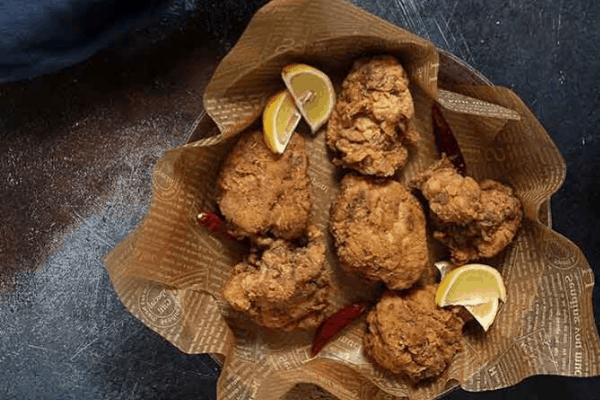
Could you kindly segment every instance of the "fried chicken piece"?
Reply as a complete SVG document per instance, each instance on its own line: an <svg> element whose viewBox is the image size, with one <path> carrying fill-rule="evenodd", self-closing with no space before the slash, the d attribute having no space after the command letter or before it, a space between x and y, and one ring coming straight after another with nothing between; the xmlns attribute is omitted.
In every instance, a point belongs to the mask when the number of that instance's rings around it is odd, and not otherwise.
<svg viewBox="0 0 600 400"><path fill-rule="evenodd" d="M330 214L331 230L342 267L349 272L358 272L364 274L370 280L383 281L389 288L399 290L408 288L418 281L429 266L426 233L426 220L420 204L404 185L394 180L375 179L349 174L343 178L340 191L332 206Z"/></svg>
<svg viewBox="0 0 600 400"><path fill-rule="evenodd" d="M405 164L409 153L404 145L418 142L418 135L413 125L414 107L412 97L408 88L408 76L396 58L390 56L380 56L360 59L355 62L351 71L344 81L333 112L328 123L326 138L328 146L334 153L333 162L337 165L351 168L368 175L387 176L393 175L397 169Z"/></svg>
<svg viewBox="0 0 600 400"><path fill-rule="evenodd" d="M317 327L325 317L330 304L329 297L331 290L330 274L325 267L325 257L326 243L324 235L314 226L309 226L308 231L308 243L306 247L297 247L284 240L275 240L270 248L265 250L260 258L255 255L249 257L247 261L235 266L229 279L223 287L223 298L236 310L247 313L256 323L268 328L287 331Z"/></svg>
<svg viewBox="0 0 600 400"><path fill-rule="evenodd" d="M493 257L505 248L513 239L522 221L523 214L521 202L514 196L511 188L489 179L484 180L480 183L470 177L464 177L457 173L449 160L445 157L416 179L413 184L418 187L429 202L432 219L435 228L434 237L450 249L452 262L460 265L476 259Z"/></svg>
<svg viewBox="0 0 600 400"><path fill-rule="evenodd" d="M396 374L401 374L413 382L439 376L451 362L456 354L462 349L462 334L463 320L452 312L437 307L434 300L437 285L428 285L415 288L403 293L387 291L367 317L368 328L363 340L366 353L378 364Z"/></svg>
<svg viewBox="0 0 600 400"><path fill-rule="evenodd" d="M292 239L304 234L309 223L312 201L312 190L308 174L308 156L305 150L305 140L300 134L293 135L284 153L280 155L275 154L265 145L261 131L251 131L242 136L222 166L217 185L219 206L229 225L230 234L238 238L251 237L256 243L263 235L277 238Z"/></svg>

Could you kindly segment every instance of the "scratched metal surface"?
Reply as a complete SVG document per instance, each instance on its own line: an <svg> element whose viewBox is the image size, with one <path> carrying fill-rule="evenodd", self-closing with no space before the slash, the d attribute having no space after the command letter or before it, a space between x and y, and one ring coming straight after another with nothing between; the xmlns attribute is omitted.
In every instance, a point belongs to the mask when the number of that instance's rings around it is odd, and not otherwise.
<svg viewBox="0 0 600 400"><path fill-rule="evenodd" d="M201 93L218 61L234 43L255 10L265 1L227 2L185 2L199 8L187 24L169 32L153 28L131 34L123 48L104 50L86 62L55 74L20 84L0 85L0 220L0 399L214 399L219 368L209 357L183 355L126 312L113 291L100 258L129 233L143 217L149 204L151 166L166 149L185 142L188 131L201 111ZM357 5L427 38L471 64L493 82L512 88L528 103L563 152L569 168L566 183L553 200L553 227L582 247L598 278L600 265L598 230L600 217L595 206L599 201L600 137L598 131L600 98L595 91L600 78L600 27L600 3L590 0L524 2L515 0L353 0ZM600 379L534 377L513 388L487 393L452 392L445 398L498 399L507 397L528 398L600 398ZM594 292L595 319L600 322L599 287Z"/></svg>

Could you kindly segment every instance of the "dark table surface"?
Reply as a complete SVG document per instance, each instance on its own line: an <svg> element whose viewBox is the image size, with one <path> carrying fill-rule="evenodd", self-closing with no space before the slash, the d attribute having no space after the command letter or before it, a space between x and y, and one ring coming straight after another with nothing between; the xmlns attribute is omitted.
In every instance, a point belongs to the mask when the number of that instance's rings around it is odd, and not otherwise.
<svg viewBox="0 0 600 400"><path fill-rule="evenodd" d="M208 356L184 355L137 320L123 308L111 285L101 259L140 222L149 206L151 167L165 150L185 142L191 126L202 111L202 91L218 62L238 38L251 17L264 1L226 2L189 2L197 11L185 22L171 27L162 20L124 36L115 45L70 68L24 82L0 85L0 328L0 399L215 399L219 366ZM532 2L509 0L353 0L359 6L433 41L436 45L457 55L494 82L516 91L534 112L565 156L568 169L565 184L552 200L553 228L575 242L584 252L597 278L600 274L600 175L600 95L596 88L600 80L600 3L595 0L539 0ZM475 394L457 390L445 398L495 399L509 397L534 399L551 397L585 399L600 398L600 378L571 378L543 376L530 378L509 389ZM600 321L600 289L596 286L593 299L596 322Z"/></svg>

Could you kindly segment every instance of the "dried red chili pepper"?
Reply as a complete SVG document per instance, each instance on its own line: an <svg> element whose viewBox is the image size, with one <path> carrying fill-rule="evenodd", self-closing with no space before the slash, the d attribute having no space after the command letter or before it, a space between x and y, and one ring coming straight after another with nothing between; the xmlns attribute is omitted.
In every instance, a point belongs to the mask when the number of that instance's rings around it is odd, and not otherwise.
<svg viewBox="0 0 600 400"><path fill-rule="evenodd" d="M343 308L323 321L317 329L311 350L311 355L312 357L316 356L321 349L337 334L352 322L363 314L367 309L369 305L365 302L357 302Z"/></svg>
<svg viewBox="0 0 600 400"><path fill-rule="evenodd" d="M434 104L432 111L434 133L435 133L437 146L440 153L445 153L456 169L462 176L467 176L467 171L466 164L456 139L450 127L446 121L438 105Z"/></svg>
<svg viewBox="0 0 600 400"><path fill-rule="evenodd" d="M212 212L208 211L203 211L198 214L197 219L199 223L207 228L213 232L216 232L228 237L231 238L227 230L226 224L224 222L218 215Z"/></svg>

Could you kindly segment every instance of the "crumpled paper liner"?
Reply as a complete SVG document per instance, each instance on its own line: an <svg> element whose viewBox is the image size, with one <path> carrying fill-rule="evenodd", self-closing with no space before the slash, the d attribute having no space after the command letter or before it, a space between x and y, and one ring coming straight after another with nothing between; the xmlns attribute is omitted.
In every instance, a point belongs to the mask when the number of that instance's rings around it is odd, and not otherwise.
<svg viewBox="0 0 600 400"><path fill-rule="evenodd" d="M166 152L154 168L152 204L144 221L106 257L106 265L115 290L126 307L141 321L186 353L212 353L225 359L218 385L218 399L278 399L299 382L317 384L343 400L397 398L432 399L460 385L466 391L483 391L507 387L535 374L585 376L600 375L600 342L593 317L591 300L594 276L580 249L540 221L551 195L557 191L565 177L565 164L555 145L524 103L510 90L490 85L468 75L452 57L444 54L441 70L439 53L432 44L341 0L280 0L269 3L258 12L237 44L220 64L205 91L204 104L208 114L197 128L205 138ZM221 299L221 288L233 266L243 259L246 250L241 244L215 235L196 223L195 216L202 210L218 211L215 199L215 184L220 164L236 141L233 137L256 122L267 98L284 86L279 75L283 65L301 60L327 72L338 87L356 57L371 53L390 53L400 58L410 77L421 143L410 151L409 163L396 177L406 182L438 158L431 120L432 103L445 104L444 114L455 135L472 176L499 180L512 186L524 205L525 221L513 243L501 254L488 262L502 272L509 296L487 334L476 327L464 335L464 349L438 379L415 386L371 363L361 351L366 322L363 316L313 358L308 355L314 331L285 334L262 329L228 307ZM316 196L312 220L325 232L328 228L329 206L338 189L339 171L329 162L323 131L307 138L311 179ZM333 271L336 308L370 292L369 285L340 271L330 237L326 266Z"/></svg>

